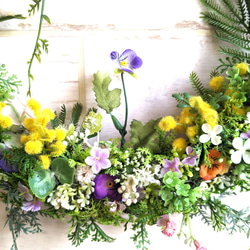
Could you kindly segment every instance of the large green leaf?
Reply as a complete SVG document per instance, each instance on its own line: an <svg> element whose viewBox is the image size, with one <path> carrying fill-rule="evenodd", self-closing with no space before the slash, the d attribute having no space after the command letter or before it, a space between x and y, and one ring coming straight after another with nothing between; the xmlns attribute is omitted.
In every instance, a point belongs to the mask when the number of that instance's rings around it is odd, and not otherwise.
<svg viewBox="0 0 250 250"><path fill-rule="evenodd" d="M117 89L117 88L110 91L109 89L108 89L111 82L111 78L110 77L109 72L99 71L94 75L93 86L94 84L93 91L95 92L96 100L98 106L105 110L108 114L115 108L116 108L120 105L120 101L121 89Z"/></svg>
<svg viewBox="0 0 250 250"><path fill-rule="evenodd" d="M43 170L34 171L34 173L28 180L31 190L34 194L36 196L41 199L43 199L47 197L52 191L55 185L55 180L53 174L48 170L47 170L41 169Z"/></svg>
<svg viewBox="0 0 250 250"><path fill-rule="evenodd" d="M72 184L73 182L75 172L75 168L70 167L67 159L61 158L57 158L53 160L51 164L51 168L55 175L57 177L61 184Z"/></svg>
<svg viewBox="0 0 250 250"><path fill-rule="evenodd" d="M144 126L140 121L134 120L133 120L130 127L130 133L131 135L130 140L132 144L133 144L135 148L144 147L148 148L152 153L157 152L159 149L158 142L157 144L158 135L155 129L155 127L158 122L158 120L152 120L147 123Z"/></svg>

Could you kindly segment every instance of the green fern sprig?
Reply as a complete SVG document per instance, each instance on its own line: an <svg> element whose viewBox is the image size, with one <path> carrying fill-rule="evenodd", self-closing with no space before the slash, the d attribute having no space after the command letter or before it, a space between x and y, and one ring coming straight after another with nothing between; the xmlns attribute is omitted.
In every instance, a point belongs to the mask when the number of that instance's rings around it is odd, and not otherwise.
<svg viewBox="0 0 250 250"><path fill-rule="evenodd" d="M201 17L215 28L215 32L214 36L221 40L233 45L238 48L232 48L220 47L220 53L221 53L234 58L240 58L240 61L250 62L250 57L249 53L250 49L249 43L250 27L249 17L250 9L250 4L248 0L220 0L219 4L218 1L214 0L201 0L201 2L207 9L207 11L201 13L202 15Z"/></svg>
<svg viewBox="0 0 250 250"><path fill-rule="evenodd" d="M197 74L198 73L192 72L189 77L189 79L194 90L195 90L196 94L202 97L202 99L207 100L208 95L209 91L207 88L205 88Z"/></svg>
<svg viewBox="0 0 250 250"><path fill-rule="evenodd" d="M71 115L71 118L69 123L71 124L71 123L75 126L77 126L80 119L82 113L83 107L81 103L76 103L73 107Z"/></svg>

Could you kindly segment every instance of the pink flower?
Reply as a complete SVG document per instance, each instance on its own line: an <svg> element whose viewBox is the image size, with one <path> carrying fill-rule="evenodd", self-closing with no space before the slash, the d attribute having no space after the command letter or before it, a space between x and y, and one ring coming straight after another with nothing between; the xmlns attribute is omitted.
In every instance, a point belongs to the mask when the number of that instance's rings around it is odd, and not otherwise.
<svg viewBox="0 0 250 250"><path fill-rule="evenodd" d="M166 215L161 216L161 220L160 218L157 222L157 225L162 227L162 233L167 236L169 237L173 235L175 232L177 228L177 225L175 221L170 220L170 216L166 214Z"/></svg>
<svg viewBox="0 0 250 250"><path fill-rule="evenodd" d="M207 248L203 246L196 240L195 239L194 244L196 248L196 250L207 250Z"/></svg>
<svg viewBox="0 0 250 250"><path fill-rule="evenodd" d="M106 169L110 167L111 165L111 163L109 159L108 160L109 154L109 149L104 149L97 147L93 147L90 152L91 156L89 156L85 159L85 163L90 166L92 166L92 170L94 174L95 174L99 173L102 169Z"/></svg>

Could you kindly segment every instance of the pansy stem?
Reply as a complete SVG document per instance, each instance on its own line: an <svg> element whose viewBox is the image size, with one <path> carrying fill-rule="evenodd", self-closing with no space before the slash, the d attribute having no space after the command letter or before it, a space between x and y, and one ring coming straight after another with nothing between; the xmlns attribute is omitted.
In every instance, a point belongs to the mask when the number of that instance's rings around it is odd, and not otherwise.
<svg viewBox="0 0 250 250"><path fill-rule="evenodd" d="M128 113L128 105L126 92L124 80L124 72L122 72L121 75L122 82L124 95L125 103L125 119L123 127L121 133L121 149L123 148L125 141L125 136L127 133L126 129L127 125Z"/></svg>

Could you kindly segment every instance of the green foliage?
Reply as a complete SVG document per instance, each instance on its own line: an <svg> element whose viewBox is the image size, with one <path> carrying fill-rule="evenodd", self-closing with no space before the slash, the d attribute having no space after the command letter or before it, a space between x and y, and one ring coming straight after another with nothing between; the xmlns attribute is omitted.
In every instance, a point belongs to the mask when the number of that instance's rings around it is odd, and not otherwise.
<svg viewBox="0 0 250 250"><path fill-rule="evenodd" d="M51 168L55 175L57 177L61 184L65 184L66 183L71 185L73 183L75 171L75 168L70 167L67 159L61 158L57 158L53 160L51 164Z"/></svg>
<svg viewBox="0 0 250 250"><path fill-rule="evenodd" d="M20 207L21 203L22 205L22 200L19 192L17 188L16 187L12 187L9 183L0 181L0 189L6 191L1 193L0 192L0 197L6 204L7 219L4 226L9 226L9 229L12 233L13 243L11 247L11 250L18 250L17 243L17 239L23 231L26 234L31 233L33 233L32 234L41 232L41 225L37 216L39 212L29 212L23 211Z"/></svg>
<svg viewBox="0 0 250 250"><path fill-rule="evenodd" d="M165 201L164 206L168 206L169 212L169 213L180 212L185 212L185 213L189 212L193 210L196 211L197 209L196 204L198 200L201 196L201 192L199 187L198 187L191 189L190 185L189 184L185 184L185 180L181 180L179 177L179 173L177 172L168 171L164 176L163 181L165 185L161 187L160 193L159 193L163 201Z"/></svg>
<svg viewBox="0 0 250 250"><path fill-rule="evenodd" d="M250 15L250 5L248 0L221 0L218 4L218 1L214 0L201 0L201 2L207 9L207 11L202 12L202 18L210 24L215 28L215 37L232 45L238 48L230 48L222 46L220 48L221 53L232 57L232 60L238 59L242 61L250 62L249 47L249 39L248 39L250 32L249 13ZM234 65L231 63L230 67ZM245 49L245 52L241 51ZM222 67L223 65L219 66Z"/></svg>
<svg viewBox="0 0 250 250"><path fill-rule="evenodd" d="M0 22L7 21L13 19L26 19L26 17L21 16L23 15L18 14L17 15L13 15L3 16L0 17Z"/></svg>
<svg viewBox="0 0 250 250"><path fill-rule="evenodd" d="M12 94L16 91L18 94L19 92L19 86L21 86L20 81L17 80L17 76L15 75L9 76L4 64L3 64L1 65L0 66L0 102L11 101L9 100L14 99L14 96Z"/></svg>
<svg viewBox="0 0 250 250"><path fill-rule="evenodd" d="M66 125L66 121L67 111L65 104L64 103L61 107L59 114L58 115L56 111L55 113L55 117L52 121L51 119L51 124L53 129L59 126L64 126ZM71 116L70 119L69 124L73 124L75 127L78 126L79 121L82 113L83 107L81 103L75 103L73 107L71 112Z"/></svg>
<svg viewBox="0 0 250 250"><path fill-rule="evenodd" d="M91 237L92 241L94 241L101 242L99 241L108 242L113 242L115 239L107 235L94 220L93 218L82 219L79 217L72 216L71 220L68 222L71 223L71 227L68 234L68 239L72 241L72 245L76 246L76 247L80 245L85 240Z"/></svg>
<svg viewBox="0 0 250 250"><path fill-rule="evenodd" d="M184 92L185 93L181 93L177 94L178 93L172 94L172 97L174 97L178 103L177 106L179 108L183 108L190 107L189 102L190 97L191 97L188 93Z"/></svg>
<svg viewBox="0 0 250 250"><path fill-rule="evenodd" d="M197 74L198 73L192 72L189 77L189 79L193 88L195 91L197 95L201 96L203 100L207 100L207 96L209 92L207 88L204 87L202 83Z"/></svg>
<svg viewBox="0 0 250 250"><path fill-rule="evenodd" d="M94 93L95 91L96 101L99 107L105 110L108 114L112 112L113 109L118 107L120 104L120 99L121 89L114 89L111 91L108 89L111 82L111 79L109 75L109 72L98 71L94 76L93 85L94 85L93 89Z"/></svg>
<svg viewBox="0 0 250 250"><path fill-rule="evenodd" d="M71 118L69 124L73 124L76 127L77 126L80 119L82 113L83 107L81 103L77 103L75 104L74 105L72 109L71 116Z"/></svg>
<svg viewBox="0 0 250 250"><path fill-rule="evenodd" d="M34 170L32 176L29 176L28 180L30 188L34 195L41 199L43 199L47 197L53 190L55 186L55 180L53 175L51 171L42 169L40 170Z"/></svg>
<svg viewBox="0 0 250 250"><path fill-rule="evenodd" d="M148 148L151 152L154 152L159 151L159 147L157 141L158 135L155 129L155 127L158 122L159 121L152 120L147 123L144 126L141 121L133 120L130 127L130 133L131 135L130 140L135 149L140 147L144 147Z"/></svg>

